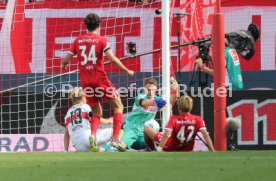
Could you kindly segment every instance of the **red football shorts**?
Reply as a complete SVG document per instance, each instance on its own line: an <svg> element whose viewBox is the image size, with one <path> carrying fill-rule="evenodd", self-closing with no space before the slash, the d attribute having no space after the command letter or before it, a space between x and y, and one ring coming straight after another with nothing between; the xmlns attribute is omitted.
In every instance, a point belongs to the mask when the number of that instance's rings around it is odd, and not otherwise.
<svg viewBox="0 0 276 181"><path fill-rule="evenodd" d="M189 142L185 145L183 145L179 147L173 143L172 137L170 137L163 148L163 151L170 152L186 152L193 151L194 143L194 141ZM164 133L158 132L157 132L154 137L154 142L155 142L159 144L162 138L163 134Z"/></svg>
<svg viewBox="0 0 276 181"><path fill-rule="evenodd" d="M86 94L87 102L87 104L91 106L95 106L98 105L100 99L104 100L102 101L108 101L106 100L117 98L119 95L118 91L108 78L105 73L101 73L100 72L96 73L87 78L81 79L81 84Z"/></svg>

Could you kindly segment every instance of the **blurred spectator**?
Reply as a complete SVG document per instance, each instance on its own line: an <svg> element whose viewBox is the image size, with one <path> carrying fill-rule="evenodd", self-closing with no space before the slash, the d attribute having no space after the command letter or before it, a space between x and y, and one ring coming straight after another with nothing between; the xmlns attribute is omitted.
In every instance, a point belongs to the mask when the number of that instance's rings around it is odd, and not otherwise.
<svg viewBox="0 0 276 181"><path fill-rule="evenodd" d="M44 1L42 0L24 0L26 4L27 3L35 1ZM4 4L8 3L8 0L0 0L0 3Z"/></svg>
<svg viewBox="0 0 276 181"><path fill-rule="evenodd" d="M5 4L9 1L7 0L0 0L0 3Z"/></svg>

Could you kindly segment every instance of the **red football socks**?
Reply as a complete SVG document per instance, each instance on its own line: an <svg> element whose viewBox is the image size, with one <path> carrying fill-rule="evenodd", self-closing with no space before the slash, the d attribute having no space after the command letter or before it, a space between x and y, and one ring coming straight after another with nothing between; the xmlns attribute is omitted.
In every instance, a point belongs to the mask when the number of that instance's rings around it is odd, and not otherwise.
<svg viewBox="0 0 276 181"><path fill-rule="evenodd" d="M99 116L94 114L91 119L91 125L92 123L91 127L91 131L92 135L94 135L96 138L96 134L100 123L100 117Z"/></svg>
<svg viewBox="0 0 276 181"><path fill-rule="evenodd" d="M118 141L119 139L119 135L123 120L123 114L121 113L114 113L113 124L113 141Z"/></svg>

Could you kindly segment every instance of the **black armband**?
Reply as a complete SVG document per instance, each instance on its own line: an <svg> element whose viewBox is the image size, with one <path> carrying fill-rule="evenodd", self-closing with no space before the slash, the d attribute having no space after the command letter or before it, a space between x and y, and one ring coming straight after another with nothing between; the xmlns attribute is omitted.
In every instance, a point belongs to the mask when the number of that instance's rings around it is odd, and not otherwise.
<svg viewBox="0 0 276 181"><path fill-rule="evenodd" d="M103 53L104 51L104 53L112 48L108 47L105 49L104 49Z"/></svg>
<svg viewBox="0 0 276 181"><path fill-rule="evenodd" d="M93 115L93 114L94 113L90 112L88 114L91 119Z"/></svg>
<svg viewBox="0 0 276 181"><path fill-rule="evenodd" d="M144 100L145 99L141 99L139 100L139 104L142 108L143 107L142 103Z"/></svg>

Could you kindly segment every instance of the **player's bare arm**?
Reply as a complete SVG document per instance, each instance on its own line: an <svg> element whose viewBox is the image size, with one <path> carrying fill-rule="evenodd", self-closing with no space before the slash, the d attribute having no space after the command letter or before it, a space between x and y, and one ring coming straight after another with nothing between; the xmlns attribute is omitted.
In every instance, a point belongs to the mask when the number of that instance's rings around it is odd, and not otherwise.
<svg viewBox="0 0 276 181"><path fill-rule="evenodd" d="M69 147L70 136L69 135L68 128L66 128L64 135L64 150L67 151L68 151Z"/></svg>
<svg viewBox="0 0 276 181"><path fill-rule="evenodd" d="M67 53L67 54L62 60L61 65L62 69L67 69L68 67L68 65L70 61L73 57L73 54Z"/></svg>
<svg viewBox="0 0 276 181"><path fill-rule="evenodd" d="M201 58L199 58L195 60L195 64L197 64L197 66L203 70L203 71L209 75L213 76L213 69L211 69L207 67L203 64L203 62Z"/></svg>
<svg viewBox="0 0 276 181"><path fill-rule="evenodd" d="M161 109L164 105L165 107L166 101L159 99L153 99L147 100L141 99L139 102L140 106L141 106L145 108L146 107L158 105L157 106Z"/></svg>
<svg viewBox="0 0 276 181"><path fill-rule="evenodd" d="M149 137L151 140L154 140L155 135L157 132L158 131L154 130L155 129L149 126L145 126L144 129L145 136Z"/></svg>
<svg viewBox="0 0 276 181"><path fill-rule="evenodd" d="M113 124L113 117L105 118L101 117L100 120L100 124ZM93 114L92 110L89 114L90 120L92 118Z"/></svg>
<svg viewBox="0 0 276 181"><path fill-rule="evenodd" d="M208 132L206 129L202 129L201 131L205 141L206 141L206 143L208 146L209 150L214 152L215 150L213 146L213 144Z"/></svg>
<svg viewBox="0 0 276 181"><path fill-rule="evenodd" d="M163 148L167 142L171 135L172 131L167 129L166 129L164 134L160 142L160 144L157 148L157 151L160 152L161 152Z"/></svg>
<svg viewBox="0 0 276 181"><path fill-rule="evenodd" d="M134 75L134 71L130 70L124 66L120 60L114 55L111 49L110 49L106 51L105 54L109 59L111 63L120 69L125 72L130 76L133 76Z"/></svg>
<svg viewBox="0 0 276 181"><path fill-rule="evenodd" d="M142 100L140 101L140 105L143 107L154 106L155 104L155 103L153 99L151 100Z"/></svg>
<svg viewBox="0 0 276 181"><path fill-rule="evenodd" d="M172 107L174 104L175 104L178 98L178 90L179 86L177 82L174 78L175 77L171 77L170 79L171 91L170 102Z"/></svg>
<svg viewBox="0 0 276 181"><path fill-rule="evenodd" d="M113 124L113 117L109 117L111 118L101 118L100 121L101 124Z"/></svg>

